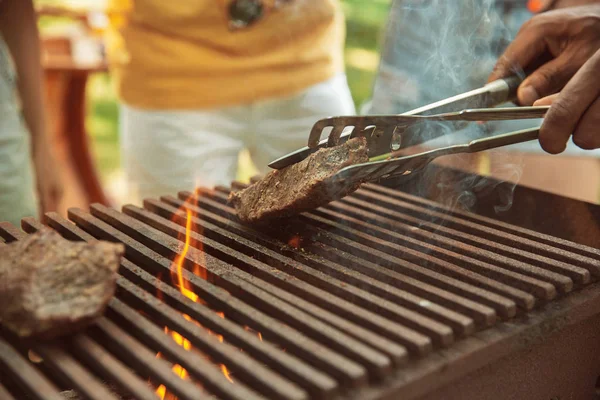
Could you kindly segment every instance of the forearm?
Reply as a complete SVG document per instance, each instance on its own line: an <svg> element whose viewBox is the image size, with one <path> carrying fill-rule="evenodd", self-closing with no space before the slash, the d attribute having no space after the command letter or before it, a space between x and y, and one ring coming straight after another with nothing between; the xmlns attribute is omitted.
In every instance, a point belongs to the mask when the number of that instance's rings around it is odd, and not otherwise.
<svg viewBox="0 0 600 400"><path fill-rule="evenodd" d="M45 126L43 96L43 78L40 55L40 45L35 11L31 0L0 0L0 30L14 60L18 78L18 89L20 97L25 121L32 136L33 151L37 147L45 145Z"/></svg>

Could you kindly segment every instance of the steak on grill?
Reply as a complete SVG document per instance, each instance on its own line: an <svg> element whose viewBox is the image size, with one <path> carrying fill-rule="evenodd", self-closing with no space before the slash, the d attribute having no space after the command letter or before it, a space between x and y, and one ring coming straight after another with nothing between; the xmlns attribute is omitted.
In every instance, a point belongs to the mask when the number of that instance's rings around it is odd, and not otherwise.
<svg viewBox="0 0 600 400"><path fill-rule="evenodd" d="M320 149L302 161L280 170L271 171L261 180L241 191L230 193L229 200L237 210L238 217L243 221L250 223L261 223L275 218L286 217L305 211L317 208L342 197L358 189L362 182L340 182L333 179L334 175L342 169L348 166L368 161L368 152L366 139L362 137L351 139L338 146Z"/></svg>
<svg viewBox="0 0 600 400"><path fill-rule="evenodd" d="M29 337L52 338L62 334L71 333L86 326L102 314L108 302L114 295L117 273L124 250L124 245L98 241L90 243L68 241L54 231L45 228L23 240L5 246L0 261L0 323L21 337Z"/></svg>

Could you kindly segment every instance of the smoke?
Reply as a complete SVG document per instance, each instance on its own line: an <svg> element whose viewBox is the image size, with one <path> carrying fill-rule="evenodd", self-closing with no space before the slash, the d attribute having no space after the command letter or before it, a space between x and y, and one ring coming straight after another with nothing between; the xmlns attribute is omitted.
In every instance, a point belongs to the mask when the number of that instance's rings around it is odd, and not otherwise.
<svg viewBox="0 0 600 400"><path fill-rule="evenodd" d="M395 0L392 4L384 39L380 69L376 80L372 99L363 112L373 114L399 114L436 101L483 86L497 59L521 26L530 16L524 5L519 5L513 1L485 0ZM479 176L456 181L452 176L438 173L439 169L428 168L424 173L424 180L437 182L438 201L450 207L472 210L477 206L477 195L495 190L497 203L493 209L498 213L508 211L512 205L514 189L522 171L522 157L506 156L506 148L482 153L487 155L449 156L443 161L450 161L453 167L468 166L471 171L476 170ZM540 125L538 120L525 120L482 124L470 123L458 127L450 124L428 123L409 133L428 141L434 132L443 132L442 136L429 142L428 146L438 147L468 142L473 139ZM511 3L513 7L510 13L504 13L506 3ZM486 174L501 179L500 183L487 179ZM420 190L424 191L429 189L424 186Z"/></svg>

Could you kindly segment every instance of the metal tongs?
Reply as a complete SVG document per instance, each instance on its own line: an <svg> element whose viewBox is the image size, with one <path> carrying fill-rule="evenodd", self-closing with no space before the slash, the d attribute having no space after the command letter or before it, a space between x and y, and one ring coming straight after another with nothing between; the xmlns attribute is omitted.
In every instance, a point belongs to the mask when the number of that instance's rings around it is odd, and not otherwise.
<svg viewBox="0 0 600 400"><path fill-rule="evenodd" d="M458 130L467 122L543 118L550 106L533 107L492 108L498 105L513 100L522 78L515 76L492 82L481 88L446 99L399 115L376 115L331 117L320 120L312 127L307 146L272 162L269 166L275 169L281 169L301 161L320 148L335 146L353 137L366 137L370 162L353 165L342 169L335 176L336 180L347 181L374 181L394 176L406 176L425 167L435 158L446 155L462 153L472 153L538 139L539 127L474 140L468 143L443 147L407 156L400 155L400 151L412 146L440 137L448 131L447 123L451 124L451 129ZM328 127L333 128L326 139L320 140L323 130ZM428 132L426 141L418 132L424 127Z"/></svg>

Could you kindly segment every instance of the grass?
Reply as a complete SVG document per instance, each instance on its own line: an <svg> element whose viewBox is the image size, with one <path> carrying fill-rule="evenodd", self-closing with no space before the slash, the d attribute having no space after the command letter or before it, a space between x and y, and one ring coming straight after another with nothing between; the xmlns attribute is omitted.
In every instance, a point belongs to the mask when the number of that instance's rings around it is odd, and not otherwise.
<svg viewBox="0 0 600 400"><path fill-rule="evenodd" d="M345 54L346 62L346 72L351 92L355 103L358 109L370 97L374 79L378 65L380 37L387 17L388 10L391 0L343 0L342 3L347 22L347 34ZM90 79L88 86L88 106L86 125L91 140L92 150L102 179L106 184L120 169L120 159L118 141L118 104L110 82L110 76L106 74L95 74ZM58 29L66 23L64 19L54 19L45 17L39 22L43 32L49 32ZM247 154L242 154L240 161L240 172L239 179L246 180L254 171ZM38 0L37 3L61 3L69 0ZM77 2L71 0L70 5Z"/></svg>
<svg viewBox="0 0 600 400"><path fill-rule="evenodd" d="M116 97L112 89L109 74L95 74L90 80L87 87L88 107L86 122L86 127L91 139L92 151L95 157L97 167L101 175L103 180L107 180L112 175L119 170L120 164L120 154L118 142L118 105Z"/></svg>

